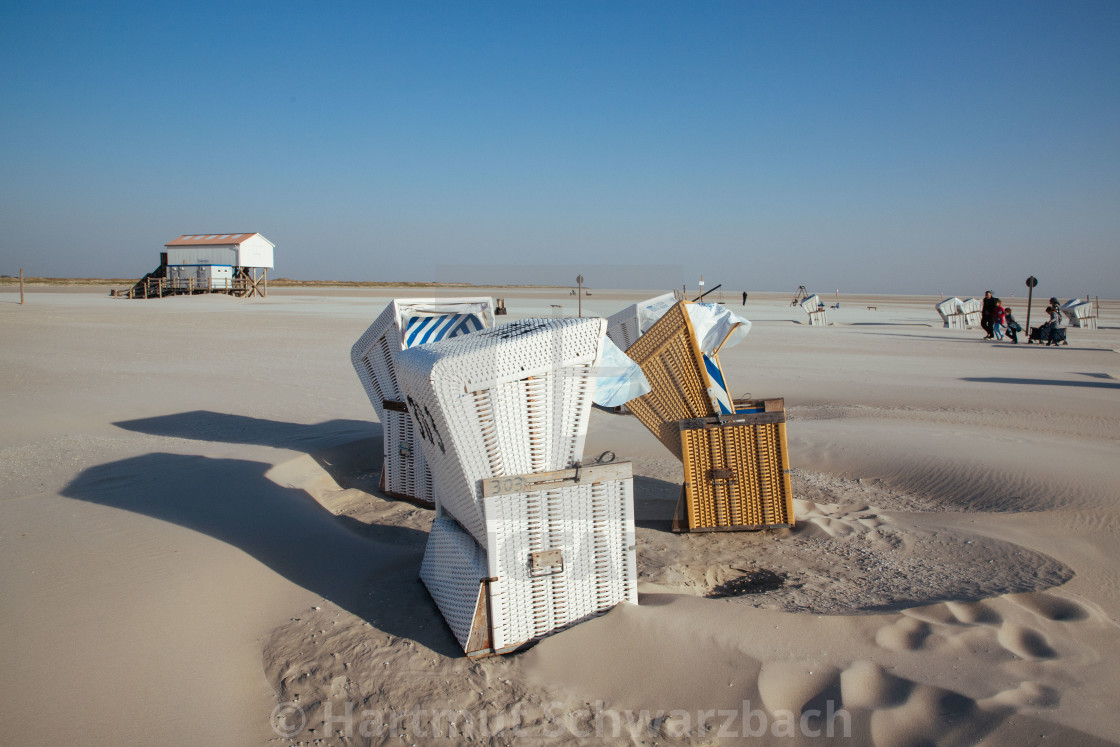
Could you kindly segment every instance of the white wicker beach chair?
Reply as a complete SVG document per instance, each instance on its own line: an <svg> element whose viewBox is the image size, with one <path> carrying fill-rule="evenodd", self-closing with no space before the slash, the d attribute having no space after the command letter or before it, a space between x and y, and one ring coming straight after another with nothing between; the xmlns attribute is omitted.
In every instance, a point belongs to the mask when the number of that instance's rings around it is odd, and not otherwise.
<svg viewBox="0 0 1120 747"><path fill-rule="evenodd" d="M628 464L579 467L606 339L605 319L526 319L403 351L396 358L397 376L433 476L438 513L420 575L457 638L469 656L502 653L610 608L620 601L636 601L631 470Z"/></svg>
<svg viewBox="0 0 1120 747"><path fill-rule="evenodd" d="M433 482L423 453L416 442L413 422L404 403L397 380L394 360L401 350L494 326L493 300L487 297L445 299L424 298L396 299L388 305L352 348L351 360L383 427L383 450L382 489L386 494L427 506L434 505Z"/></svg>
<svg viewBox="0 0 1120 747"><path fill-rule="evenodd" d="M533 475L511 476L484 481L483 498L487 544L485 548L457 522L441 510L432 527L421 570L421 577L460 645L470 658L503 653L607 611L621 601L637 603L635 544L631 464L619 463Z"/></svg>
<svg viewBox="0 0 1120 747"><path fill-rule="evenodd" d="M827 313L825 307L817 294L814 294L802 300L800 304L801 308L807 312L811 326L828 326Z"/></svg>
<svg viewBox="0 0 1120 747"><path fill-rule="evenodd" d="M485 546L487 540L480 482L488 478L566 469L581 460L595 387L595 367L603 351L606 321L601 318L519 320L468 335L402 351L395 360L397 376L433 476L438 503Z"/></svg>
<svg viewBox="0 0 1120 747"><path fill-rule="evenodd" d="M629 306L607 318L607 335L621 350L625 351L671 307L677 302L673 293L667 293Z"/></svg>
<svg viewBox="0 0 1120 747"><path fill-rule="evenodd" d="M737 344L750 331L751 323L720 306L683 301L671 306L626 353L641 366L652 388L650 392L627 403L628 409L678 458L682 457L678 422L684 419L736 413L735 402L724 376L718 355L722 348Z"/></svg>
<svg viewBox="0 0 1120 747"><path fill-rule="evenodd" d="M983 303L981 300L974 298L969 298L961 302L962 307L965 317L965 326L968 328L973 328L981 326Z"/></svg>
<svg viewBox="0 0 1120 747"><path fill-rule="evenodd" d="M935 307L943 321L943 326L952 329L966 329L966 313L964 309L963 303L958 297L952 297L942 301L935 305Z"/></svg>
<svg viewBox="0 0 1120 747"><path fill-rule="evenodd" d="M1072 299L1061 305L1061 310L1068 320L1070 326L1088 329L1097 329L1097 319L1092 302L1086 301L1082 301L1079 299Z"/></svg>

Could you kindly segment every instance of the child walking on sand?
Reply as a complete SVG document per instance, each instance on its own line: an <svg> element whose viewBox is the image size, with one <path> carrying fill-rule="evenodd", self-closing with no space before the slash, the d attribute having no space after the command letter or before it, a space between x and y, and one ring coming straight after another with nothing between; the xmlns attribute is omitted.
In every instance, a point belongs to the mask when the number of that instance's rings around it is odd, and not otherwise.
<svg viewBox="0 0 1120 747"><path fill-rule="evenodd" d="M997 341L1002 341L1003 337L1003 332L1005 325L1005 311L1001 304L1001 299L994 297L994 308L992 314L992 331Z"/></svg>
<svg viewBox="0 0 1120 747"><path fill-rule="evenodd" d="M1011 307L1003 308L1004 314L1004 318L1006 326L1006 334L1013 344L1017 344L1017 333L1022 330L1021 325L1014 319Z"/></svg>

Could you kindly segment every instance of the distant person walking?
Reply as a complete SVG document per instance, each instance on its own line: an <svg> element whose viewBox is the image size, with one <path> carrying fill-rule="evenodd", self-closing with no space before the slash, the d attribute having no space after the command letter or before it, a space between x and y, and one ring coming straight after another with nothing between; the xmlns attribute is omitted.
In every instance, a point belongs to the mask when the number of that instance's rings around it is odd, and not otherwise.
<svg viewBox="0 0 1120 747"><path fill-rule="evenodd" d="M748 296L748 294L745 290L742 295L742 305L745 306Z"/></svg>
<svg viewBox="0 0 1120 747"><path fill-rule="evenodd" d="M1017 344L1017 333L1022 330L1021 326L1014 318L1010 306L1004 309L1004 316L1006 327L1006 334L1013 344Z"/></svg>
<svg viewBox="0 0 1120 747"><path fill-rule="evenodd" d="M992 317L992 332L997 341L1002 341L1004 335L1005 317L1005 311L999 298L994 298L994 309Z"/></svg>
<svg viewBox="0 0 1120 747"><path fill-rule="evenodd" d="M982 302L981 321L981 327L987 333L984 339L992 339L994 335L993 330L993 326L995 303L991 290L986 291Z"/></svg>
<svg viewBox="0 0 1120 747"><path fill-rule="evenodd" d="M1049 304L1052 308L1056 317L1057 323L1059 327L1063 320L1063 316L1060 305L1057 298L1051 297L1049 300Z"/></svg>

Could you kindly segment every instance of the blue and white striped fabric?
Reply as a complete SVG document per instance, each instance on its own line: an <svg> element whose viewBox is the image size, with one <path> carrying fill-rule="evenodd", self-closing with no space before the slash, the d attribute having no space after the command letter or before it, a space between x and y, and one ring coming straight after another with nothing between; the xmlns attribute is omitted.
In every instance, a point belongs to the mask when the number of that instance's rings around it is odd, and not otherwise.
<svg viewBox="0 0 1120 747"><path fill-rule="evenodd" d="M706 371L718 408L720 414L726 415L730 414L753 413L762 411L760 407L755 406L736 409L732 398L727 389L724 377L717 361L704 354L703 358Z"/></svg>
<svg viewBox="0 0 1120 747"><path fill-rule="evenodd" d="M433 316L416 316L409 319L406 326L404 343L406 348L462 335L485 328L484 322L478 315L471 313Z"/></svg>
<svg viewBox="0 0 1120 747"><path fill-rule="evenodd" d="M702 355L709 381L710 387L720 414L731 414L735 412L731 396L727 391L725 380L717 362L708 356Z"/></svg>

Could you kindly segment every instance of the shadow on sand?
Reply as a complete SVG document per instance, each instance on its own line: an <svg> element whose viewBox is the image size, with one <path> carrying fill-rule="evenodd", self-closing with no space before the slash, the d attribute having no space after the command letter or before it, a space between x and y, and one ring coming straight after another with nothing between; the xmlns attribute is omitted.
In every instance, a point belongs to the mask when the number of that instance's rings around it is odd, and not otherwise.
<svg viewBox="0 0 1120 747"><path fill-rule="evenodd" d="M1030 385L1097 388L1104 389L1120 389L1120 383L1101 381L1086 381L1082 382L1047 379L1013 378L1003 377L965 377L960 380L981 383Z"/></svg>
<svg viewBox="0 0 1120 747"><path fill-rule="evenodd" d="M64 496L160 519L207 535L244 551L293 583L311 591L392 635L411 639L445 656L460 656L460 648L445 625L423 625L440 617L417 575L428 533L406 527L371 525L331 513L304 490L277 485L265 475L272 465L258 462L164 453L155 453L85 469L61 492ZM307 450L323 467L344 479L353 466L339 464L329 456L348 445L338 446L338 438L356 434L372 444L380 468L380 434L370 436L378 424L355 421L332 421L315 427L206 412L194 412L117 424L128 430L217 442L249 443Z"/></svg>
<svg viewBox="0 0 1120 747"><path fill-rule="evenodd" d="M131 431L152 435L220 443L250 444L301 451L310 455L342 488L356 488L375 493L382 462L382 426L377 422L356 420L335 420L313 425L306 425L199 410L170 415L116 422L115 426Z"/></svg>

